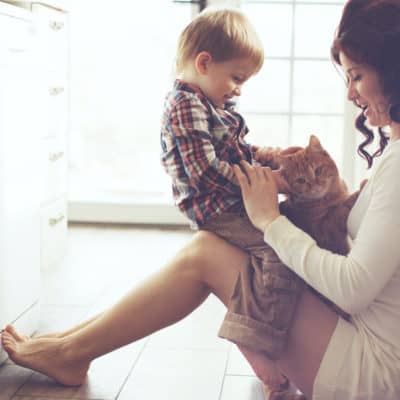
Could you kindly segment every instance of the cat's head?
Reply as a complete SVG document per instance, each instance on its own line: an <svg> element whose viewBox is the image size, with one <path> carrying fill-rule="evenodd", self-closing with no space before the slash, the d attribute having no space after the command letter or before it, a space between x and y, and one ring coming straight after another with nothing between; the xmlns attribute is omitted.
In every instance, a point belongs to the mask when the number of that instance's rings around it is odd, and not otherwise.
<svg viewBox="0 0 400 400"><path fill-rule="evenodd" d="M336 164L325 149L321 145L317 137L311 134L309 143L306 147L288 155L281 155L279 162L281 169L282 176L285 178L289 185L290 191L289 196L301 201L315 200L323 198L334 190L337 190L337 185L340 185L339 173Z"/></svg>

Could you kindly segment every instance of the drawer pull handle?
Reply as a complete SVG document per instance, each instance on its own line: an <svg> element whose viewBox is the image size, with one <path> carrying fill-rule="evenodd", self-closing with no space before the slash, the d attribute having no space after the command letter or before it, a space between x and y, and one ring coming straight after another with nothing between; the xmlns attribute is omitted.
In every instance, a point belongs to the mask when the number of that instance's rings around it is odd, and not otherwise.
<svg viewBox="0 0 400 400"><path fill-rule="evenodd" d="M52 153L49 154L49 161L54 162L58 160L64 156L64 152L62 151L58 152Z"/></svg>
<svg viewBox="0 0 400 400"><path fill-rule="evenodd" d="M19 48L10 47L9 46L8 51L11 53L17 54L27 52L30 50L27 48Z"/></svg>
<svg viewBox="0 0 400 400"><path fill-rule="evenodd" d="M49 224L50 226L54 226L58 224L59 223L64 220L65 216L62 214L61 213L58 217L54 217L49 219Z"/></svg>
<svg viewBox="0 0 400 400"><path fill-rule="evenodd" d="M49 94L53 96L54 96L58 95L64 91L64 87L53 87L49 88Z"/></svg>
<svg viewBox="0 0 400 400"><path fill-rule="evenodd" d="M55 31L57 31L61 30L64 26L64 22L52 20L52 21L49 22L49 27Z"/></svg>

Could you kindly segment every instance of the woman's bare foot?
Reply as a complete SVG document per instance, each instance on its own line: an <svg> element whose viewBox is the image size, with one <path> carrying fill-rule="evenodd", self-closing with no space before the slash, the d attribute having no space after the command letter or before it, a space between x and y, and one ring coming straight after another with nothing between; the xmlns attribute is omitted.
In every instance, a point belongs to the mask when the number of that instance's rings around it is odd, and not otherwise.
<svg viewBox="0 0 400 400"><path fill-rule="evenodd" d="M11 334L17 342L23 342L30 338L27 336L18 334L14 327L11 325L7 325L4 330L3 332L7 332Z"/></svg>
<svg viewBox="0 0 400 400"><path fill-rule="evenodd" d="M80 362L72 359L67 348L65 340L61 339L48 338L31 340L25 340L19 335L14 336L9 330L5 330L2 334L1 340L3 347L13 362L19 365L42 373L54 379L58 382L64 385L73 386L79 385L84 382L90 363L86 362Z"/></svg>
<svg viewBox="0 0 400 400"><path fill-rule="evenodd" d="M4 330L10 333L14 338L14 339L20 343L22 342L26 342L27 340L49 338L63 338L85 327L96 320L101 314L98 314L90 319L85 321L78 325L72 328L62 332L58 332L41 335L37 337L31 337L24 335L18 333L12 325L7 325Z"/></svg>

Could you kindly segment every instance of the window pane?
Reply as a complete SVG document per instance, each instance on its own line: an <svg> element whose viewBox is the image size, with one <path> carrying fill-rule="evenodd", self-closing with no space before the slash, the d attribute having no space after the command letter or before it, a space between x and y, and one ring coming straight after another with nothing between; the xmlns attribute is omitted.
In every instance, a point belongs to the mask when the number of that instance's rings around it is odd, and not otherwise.
<svg viewBox="0 0 400 400"><path fill-rule="evenodd" d="M242 94L239 101L241 111L245 113L248 111L267 112L287 112L289 109L290 97L290 62L282 60L270 60L266 59L265 63L262 69L258 74L251 78L243 85Z"/></svg>
<svg viewBox="0 0 400 400"><path fill-rule="evenodd" d="M342 161L343 147L343 119L340 117L329 117L307 116L294 116L293 119L292 143L290 144L303 146L307 145L310 135L313 134L319 138L322 146L329 152L337 164L339 169L341 169L343 160Z"/></svg>
<svg viewBox="0 0 400 400"><path fill-rule="evenodd" d="M250 114L245 116L246 121L249 128L249 132L245 139L252 144L262 146L267 146L280 147L284 148L288 146L288 116L270 115L260 115Z"/></svg>
<svg viewBox="0 0 400 400"><path fill-rule="evenodd" d="M245 4L242 5L242 9L250 19L256 28L264 44L266 57L289 56L291 52L292 16L292 6L287 4Z"/></svg>
<svg viewBox="0 0 400 400"><path fill-rule="evenodd" d="M159 193L167 189L170 198L169 181L159 162L160 146L159 142L161 114L165 95L172 86L172 70L176 44L179 33L192 18L192 6L188 4L177 4L163 0L137 3L126 0L118 1L118 7L110 7L109 3L89 0L83 2L74 0L72 5L71 20L71 115L72 123L70 181L72 197L78 197L84 192L96 193L110 191L122 194L148 192Z"/></svg>
<svg viewBox="0 0 400 400"><path fill-rule="evenodd" d="M342 6L314 5L296 5L295 30L295 57L323 57L330 58L330 45L333 39L335 30L341 15Z"/></svg>
<svg viewBox="0 0 400 400"><path fill-rule="evenodd" d="M344 109L344 86L339 78L340 76L333 65L331 61L294 61L294 81L293 108L294 112L327 113L342 113Z"/></svg>

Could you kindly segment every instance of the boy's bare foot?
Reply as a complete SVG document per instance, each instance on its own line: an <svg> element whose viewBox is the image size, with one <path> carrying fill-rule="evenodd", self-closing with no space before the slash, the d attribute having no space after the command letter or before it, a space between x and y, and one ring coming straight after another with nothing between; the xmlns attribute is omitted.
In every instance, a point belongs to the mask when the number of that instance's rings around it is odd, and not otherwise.
<svg viewBox="0 0 400 400"><path fill-rule="evenodd" d="M265 400L307 400L305 396L300 392L291 384L287 377L286 382L278 387L272 388L264 385L264 392Z"/></svg>
<svg viewBox="0 0 400 400"><path fill-rule="evenodd" d="M305 396L302 394L288 391L284 391L278 392L280 391L274 391L267 394L266 395L266 400L307 400Z"/></svg>
<svg viewBox="0 0 400 400"><path fill-rule="evenodd" d="M267 387L272 389L279 388L287 382L287 378L283 375L277 366L274 361L270 360L266 355L259 351L256 351L241 345L238 345L239 348L244 355L254 371L258 377L263 383Z"/></svg>
<svg viewBox="0 0 400 400"><path fill-rule="evenodd" d="M90 363L73 360L68 355L68 351L63 339L46 338L33 340L25 339L19 335L14 330L15 336L9 330L5 330L2 334L1 339L3 347L13 362L19 365L42 373L54 379L58 382L64 385L73 386L79 385L84 382Z"/></svg>

